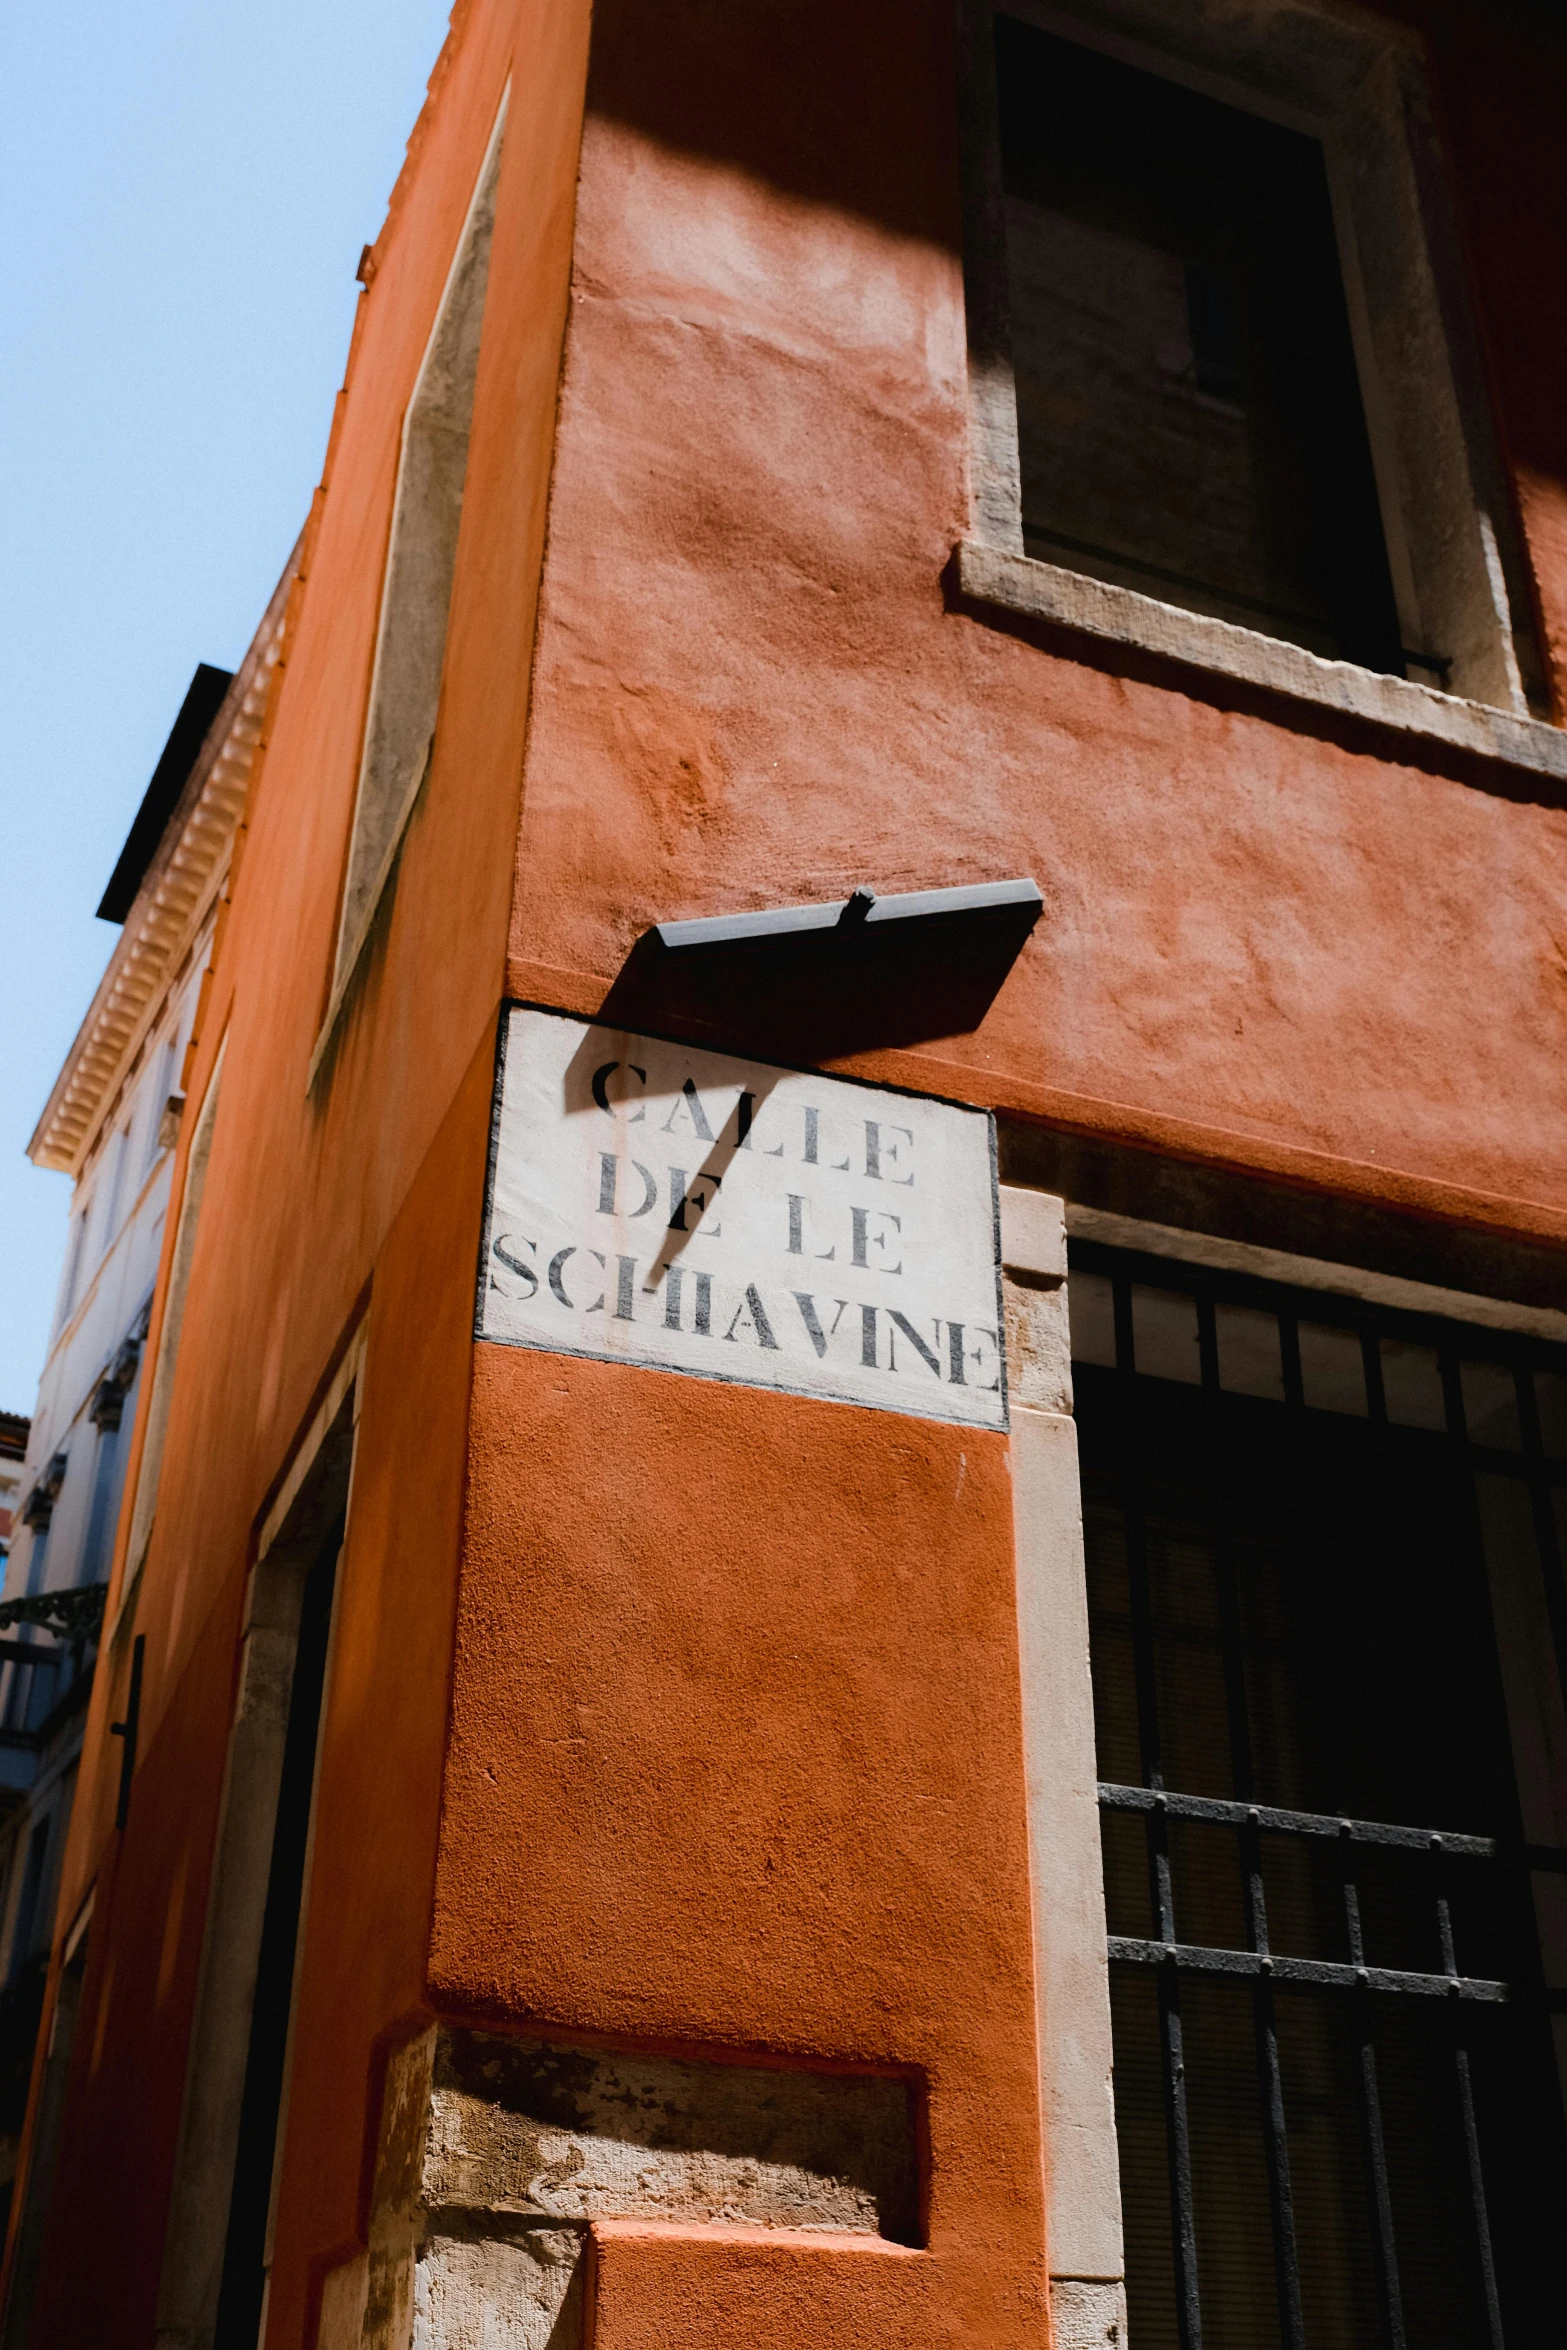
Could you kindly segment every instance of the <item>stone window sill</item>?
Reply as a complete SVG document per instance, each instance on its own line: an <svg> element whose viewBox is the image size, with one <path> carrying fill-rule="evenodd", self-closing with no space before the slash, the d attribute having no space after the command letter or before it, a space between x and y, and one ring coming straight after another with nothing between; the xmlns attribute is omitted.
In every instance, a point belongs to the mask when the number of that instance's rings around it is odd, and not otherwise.
<svg viewBox="0 0 1567 2350"><path fill-rule="evenodd" d="M1328 659L1229 622L1168 605L1143 594L1029 557L969 540L958 548L958 583L965 599L1137 650L1377 726L1567 784L1567 734L1551 725L1467 700L1403 679Z"/></svg>

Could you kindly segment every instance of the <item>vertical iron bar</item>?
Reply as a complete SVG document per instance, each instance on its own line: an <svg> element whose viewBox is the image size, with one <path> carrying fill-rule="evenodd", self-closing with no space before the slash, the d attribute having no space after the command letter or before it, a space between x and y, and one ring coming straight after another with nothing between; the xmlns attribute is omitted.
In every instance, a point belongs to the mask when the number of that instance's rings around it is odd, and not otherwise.
<svg viewBox="0 0 1567 2350"><path fill-rule="evenodd" d="M1490 2350L1504 2350L1504 2340L1468 2050L1464 2040L1461 2003L1455 1998L1449 2006L1449 2021L1459 2096L1459 2106ZM1442 1836L1431 1836L1438 1929L1443 1970L1456 1989L1459 1974L1445 1874Z"/></svg>
<svg viewBox="0 0 1567 2350"><path fill-rule="evenodd" d="M1504 2350L1504 2339L1481 2160L1468 2050L1459 2039L1455 2052L1461 2115L1476 2231L1489 2338L1493 2350Z"/></svg>
<svg viewBox="0 0 1567 2350"><path fill-rule="evenodd" d="M1141 1757L1145 1785L1161 1793L1164 1787L1147 1543L1138 1460L1138 1411L1130 1284L1118 1275L1113 1287L1122 1451L1122 1492L1126 1528L1129 1595ZM1202 2350L1189 2121L1178 1976L1172 1959L1157 1974L1179 2350ZM1147 1851L1154 1927L1159 1941L1173 1946L1176 1934L1167 1816L1158 1801L1146 1816Z"/></svg>
<svg viewBox="0 0 1567 2350"><path fill-rule="evenodd" d="M1184 2059L1183 2027L1176 1970L1172 1960L1158 1970L1161 2026L1165 2061L1168 2140L1177 2278L1177 2321L1181 2350L1201 2350L1201 2316L1197 2269L1193 2184Z"/></svg>
<svg viewBox="0 0 1567 2350"><path fill-rule="evenodd" d="M1375 2264L1388 2350L1405 2350L1405 2337L1375 2055L1368 1991L1361 1987L1353 1994L1353 2010L1359 2062L1360 2114L1374 2225ZM1340 1863L1350 1961L1364 1976L1365 1958L1357 1885L1351 1867L1351 1828L1346 1820L1341 1828Z"/></svg>
<svg viewBox="0 0 1567 2350"><path fill-rule="evenodd" d="M1276 2017L1270 1983L1258 1983L1254 1996L1258 2067L1263 2104L1271 2219L1282 2339L1286 2350L1304 2350L1305 2333ZM1266 1958L1268 1949L1265 1920L1259 1909L1253 1929L1253 1947Z"/></svg>

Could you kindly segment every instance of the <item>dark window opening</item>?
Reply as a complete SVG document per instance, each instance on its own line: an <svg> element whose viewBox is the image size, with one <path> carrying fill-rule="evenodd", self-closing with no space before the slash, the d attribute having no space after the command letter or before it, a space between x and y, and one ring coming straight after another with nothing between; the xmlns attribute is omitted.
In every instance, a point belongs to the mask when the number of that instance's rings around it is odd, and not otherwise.
<svg viewBox="0 0 1567 2350"><path fill-rule="evenodd" d="M1506 1337L1074 1242L1070 1297L1083 1479L1131 2340L1144 2350L1520 2350L1558 2331L1567 2139L1557 2044L1567 2012L1567 1591L1567 1355Z"/></svg>
<svg viewBox="0 0 1567 2350"><path fill-rule="evenodd" d="M283 2095L319 1733L323 1701L337 1559L344 1525L339 1517L304 1582L256 1980L215 2339L217 2350L254 2350L260 2329L266 2281L267 2232Z"/></svg>
<svg viewBox="0 0 1567 2350"><path fill-rule="evenodd" d="M1405 666L1342 281L1324 156L1319 142L999 15L995 30L1025 549L1032 555L1376 669L1401 673Z"/></svg>

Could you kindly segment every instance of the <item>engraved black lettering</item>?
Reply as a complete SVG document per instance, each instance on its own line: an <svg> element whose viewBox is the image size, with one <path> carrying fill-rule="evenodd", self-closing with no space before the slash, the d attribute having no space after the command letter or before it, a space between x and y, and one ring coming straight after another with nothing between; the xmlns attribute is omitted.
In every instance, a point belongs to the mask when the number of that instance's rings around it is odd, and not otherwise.
<svg viewBox="0 0 1567 2350"><path fill-rule="evenodd" d="M794 1296L817 1358L824 1356L827 1344L827 1336L822 1330L813 1298L809 1293L795 1292Z"/></svg>
<svg viewBox="0 0 1567 2350"><path fill-rule="evenodd" d="M693 1080L689 1076L683 1083L682 1090L661 1130L666 1134L672 1132L682 1109L688 1113L693 1133L702 1140L711 1143L715 1138L703 1104Z"/></svg>
<svg viewBox="0 0 1567 2350"><path fill-rule="evenodd" d="M694 1335L711 1336L711 1301L712 1287L711 1276L703 1271L694 1274L695 1298L694 1321Z"/></svg>
<svg viewBox="0 0 1567 2350"><path fill-rule="evenodd" d="M549 1265L547 1276L549 1288L559 1302L570 1310L576 1310L575 1302L565 1291L563 1275L567 1260L579 1252L573 1244L556 1252ZM602 1310L605 1301L602 1291L593 1304L581 1309L584 1313ZM586 1251L603 1270L605 1263L604 1256L595 1250Z"/></svg>
<svg viewBox="0 0 1567 2350"><path fill-rule="evenodd" d="M970 1371L980 1373L993 1360L996 1367L996 1376L988 1381L980 1381L977 1377L964 1382L981 1386L983 1392L1000 1392L1000 1349L997 1331L980 1325L972 1330L972 1342L965 1347L964 1360Z"/></svg>
<svg viewBox="0 0 1567 2350"><path fill-rule="evenodd" d="M749 1316L750 1330L759 1345L765 1349L778 1351L778 1345L757 1288L752 1284L747 1286L742 1303L737 1309L724 1336L727 1341L737 1342L737 1332L743 1317Z"/></svg>
<svg viewBox="0 0 1567 2350"><path fill-rule="evenodd" d="M819 1128L819 1112L813 1108L807 1106L804 1110L804 1164L818 1164Z"/></svg>
<svg viewBox="0 0 1567 2350"><path fill-rule="evenodd" d="M941 1379L941 1364L939 1355L940 1329L939 1318L935 1324L935 1344L928 1345L903 1313L889 1308L889 1324L894 1326L889 1332L889 1368L897 1370L896 1341L895 1331L901 1330L937 1379Z"/></svg>
<svg viewBox="0 0 1567 2350"><path fill-rule="evenodd" d="M615 1317L629 1322L633 1320L633 1294L636 1260L630 1256L620 1254L617 1258L618 1275L617 1298Z"/></svg>
<svg viewBox="0 0 1567 2350"><path fill-rule="evenodd" d="M966 1384L964 1369L964 1324L949 1321L948 1326L949 1379L951 1384Z"/></svg>
<svg viewBox="0 0 1567 2350"><path fill-rule="evenodd" d="M618 1159L612 1154L600 1153L601 1165L599 1200L599 1213L614 1215L616 1208ZM632 1159L628 1164L633 1172L641 1178L644 1196L639 1207L627 1211L627 1220L634 1220L649 1213L656 1201L658 1190L657 1182L650 1169Z"/></svg>
<svg viewBox="0 0 1567 2350"><path fill-rule="evenodd" d="M890 1245L886 1231L869 1232L869 1221L871 1217L901 1233L901 1219L890 1211L870 1210L851 1206L852 1250L852 1263L858 1267L881 1270L890 1274L902 1274L902 1263L889 1265L885 1261L873 1268L867 1249L872 1246L882 1251L884 1261Z"/></svg>
<svg viewBox="0 0 1567 2350"><path fill-rule="evenodd" d="M873 1306L862 1305L861 1362L863 1368L878 1368L876 1326L877 1309Z"/></svg>
<svg viewBox="0 0 1567 2350"><path fill-rule="evenodd" d="M608 1080L623 1064L612 1060L602 1065L595 1071L591 1081L591 1089L595 1103L604 1114L613 1116L614 1110L607 1093ZM626 1064L630 1074L646 1085L646 1071L634 1065ZM644 1122L646 1106L641 1106L627 1120L627 1124Z"/></svg>
<svg viewBox="0 0 1567 2350"><path fill-rule="evenodd" d="M665 1329L678 1331L681 1327L681 1305L683 1278L682 1268L670 1265L665 1274L665 1301L664 1324Z"/></svg>
<svg viewBox="0 0 1567 2350"><path fill-rule="evenodd" d="M699 1173L695 1179L695 1187L690 1189L684 1169L670 1168L670 1214L668 1230L681 1232L698 1229L722 1182L722 1175ZM721 1238L721 1226L712 1224L705 1227L705 1237ZM689 1227L685 1219L688 1206L692 1212L692 1221Z"/></svg>
<svg viewBox="0 0 1567 2350"><path fill-rule="evenodd" d="M492 1255L515 1276L528 1283L522 1298L530 1298L537 1292L538 1278L534 1269L510 1253L505 1243L513 1237L509 1234L497 1235L492 1245ZM536 1254L536 1243L523 1238L518 1244Z"/></svg>
<svg viewBox="0 0 1567 2350"><path fill-rule="evenodd" d="M789 1239L787 1253L805 1254L804 1237L804 1218L807 1203L803 1195L787 1195L789 1216ZM836 1243L825 1251L816 1253L816 1261L831 1262L836 1259Z"/></svg>
<svg viewBox="0 0 1567 2350"><path fill-rule="evenodd" d="M898 1125L887 1126L878 1121L866 1120L866 1176L909 1188L914 1182L913 1174L899 1174L893 1171L905 1163L905 1145L912 1152L913 1129Z"/></svg>

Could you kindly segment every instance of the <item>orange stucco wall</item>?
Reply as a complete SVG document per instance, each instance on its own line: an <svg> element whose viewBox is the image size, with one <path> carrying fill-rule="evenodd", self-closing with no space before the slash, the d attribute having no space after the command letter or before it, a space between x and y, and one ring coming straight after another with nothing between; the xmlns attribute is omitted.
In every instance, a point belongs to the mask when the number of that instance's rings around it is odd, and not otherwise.
<svg viewBox="0 0 1567 2350"><path fill-rule="evenodd" d="M462 1607L431 1960L432 1995L447 2012L537 2022L617 2040L914 2071L928 2101L930 2248L942 2271L935 2298L977 2340L1023 2340L1043 2301L1044 2254L1007 1442L999 1436L641 1370L482 1346L475 1368Z"/></svg>
<svg viewBox="0 0 1567 2350"><path fill-rule="evenodd" d="M675 2230L644 2222L602 2222L594 2227L590 2283L591 2339L595 2350L657 2350L678 2339L686 2350L723 2350L740 2341L750 2350L788 2350L807 2342L816 2350L856 2350L870 2340L890 2350L912 2350L942 2339L944 2316L935 2264L870 2240L783 2238L758 2230L727 2228Z"/></svg>
<svg viewBox="0 0 1567 2350"><path fill-rule="evenodd" d="M597 15L566 374L512 948L514 992L539 995L614 974L637 931L658 918L820 896L861 880L892 889L1032 872L1045 890L1046 917L979 1035L932 1047L922 1081L1010 1108L1485 1220L1566 1230L1567 1003L1560 948L1567 820L1551 788L1444 760L1189 676L1131 676L1119 658L949 609L943 571L967 524L964 334L951 28L945 11L809 5L767 11L743 43L702 0L671 14L620 0ZM1567 226L1547 91L1567 88L1560 39L1452 6L1429 11L1438 93L1456 114L1457 187L1502 414L1545 484L1567 478L1560 422L1562 307L1539 292L1551 243ZM1551 490L1535 485L1533 564L1550 631L1567 608L1567 568ZM1533 209L1506 202L1520 130Z"/></svg>
<svg viewBox="0 0 1567 2350"><path fill-rule="evenodd" d="M964 345L951 11L931 4L600 0L590 41L584 0L474 0L462 7L370 272L190 1093L198 1103L223 1044L222 1091L151 1552L130 1623L149 1639L140 1764L127 1834L112 1829L124 1641L99 1677L66 1869L62 1927L94 1892L91 1958L39 2307L41 2344L149 2343L247 1576L259 1524L342 1348L367 1329L361 1429L328 1714L267 2341L311 2344L323 2275L362 2242L382 2058L430 2014L771 2063L893 2067L919 2083L928 2139L929 2248L908 2254L600 2227L593 2258L601 2346L1040 2340L1046 2271L1006 1439L841 1406L482 1346L469 1338L496 1015L504 992L594 1011L645 925L675 915L1034 873L1047 911L981 1030L857 1061L864 1073L1353 1195L1559 1240L1567 1234L1565 813L1500 776L1263 702L1004 629L954 605L946 578L966 518ZM403 414L488 134L508 78L510 107L439 731L388 909L316 1086L306 1080L327 994ZM1549 266L1567 224L1553 164L1563 78L1555 35L1456 1L1428 13L1479 309L1550 647L1567 645L1563 309Z"/></svg>

